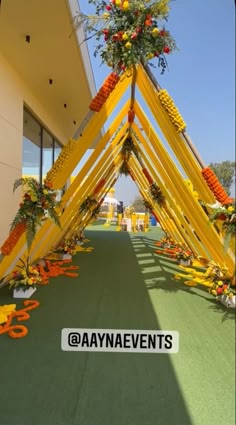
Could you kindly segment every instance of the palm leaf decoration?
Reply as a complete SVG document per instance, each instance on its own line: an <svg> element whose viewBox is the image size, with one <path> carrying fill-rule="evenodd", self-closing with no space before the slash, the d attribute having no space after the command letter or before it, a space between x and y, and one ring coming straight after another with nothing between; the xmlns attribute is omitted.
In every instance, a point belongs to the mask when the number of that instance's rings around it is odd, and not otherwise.
<svg viewBox="0 0 236 425"><path fill-rule="evenodd" d="M54 223L60 227L59 215L56 209L60 206L60 203L56 201L56 192L50 189L45 185L40 185L36 179L29 177L21 178L16 180L13 186L13 193L18 187L23 186L24 193L22 201L16 214L11 224L11 231L20 223L25 223L26 229L26 239L28 250L29 251L31 247L37 231L37 228L42 225L42 218L43 218L48 216Z"/></svg>
<svg viewBox="0 0 236 425"><path fill-rule="evenodd" d="M56 208L48 208L48 214L50 219L60 228L61 228L61 225L60 220L58 214L55 209Z"/></svg>

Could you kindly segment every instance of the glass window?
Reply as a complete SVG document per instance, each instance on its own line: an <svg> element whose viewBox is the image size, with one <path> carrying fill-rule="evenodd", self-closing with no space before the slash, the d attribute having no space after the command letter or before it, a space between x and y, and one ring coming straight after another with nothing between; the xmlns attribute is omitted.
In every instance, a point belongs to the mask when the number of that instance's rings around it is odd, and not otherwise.
<svg viewBox="0 0 236 425"><path fill-rule="evenodd" d="M35 117L24 107L23 122L23 161L22 172L23 176L30 176L35 178L42 183L43 180L57 158L62 148L60 144L49 131L45 129Z"/></svg>
<svg viewBox="0 0 236 425"><path fill-rule="evenodd" d="M54 155L53 162L55 162L59 155L62 149L60 144L56 141L54 141Z"/></svg>
<svg viewBox="0 0 236 425"><path fill-rule="evenodd" d="M41 153L41 127L37 121L26 111L24 111L23 134L23 176L28 176L35 177L40 182L41 171L40 173Z"/></svg>
<svg viewBox="0 0 236 425"><path fill-rule="evenodd" d="M47 173L51 168L53 164L53 138L44 128L43 131L43 146L42 165L42 176L43 180L45 178Z"/></svg>

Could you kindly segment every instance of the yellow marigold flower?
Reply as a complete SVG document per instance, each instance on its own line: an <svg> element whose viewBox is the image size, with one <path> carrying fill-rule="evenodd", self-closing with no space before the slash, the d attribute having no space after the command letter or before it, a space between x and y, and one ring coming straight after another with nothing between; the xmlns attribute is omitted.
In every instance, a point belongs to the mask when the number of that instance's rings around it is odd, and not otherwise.
<svg viewBox="0 0 236 425"><path fill-rule="evenodd" d="M125 46L128 50L129 49L132 47L132 43L128 42L125 44Z"/></svg>
<svg viewBox="0 0 236 425"><path fill-rule="evenodd" d="M154 54L150 52L150 53L147 54L147 58L150 59L152 59L154 56Z"/></svg>
<svg viewBox="0 0 236 425"><path fill-rule="evenodd" d="M33 283L33 281L30 277L27 282L29 284L27 285L32 285Z"/></svg>
<svg viewBox="0 0 236 425"><path fill-rule="evenodd" d="M128 1L124 1L123 5L123 9L126 10L130 9L129 8L129 2Z"/></svg>
<svg viewBox="0 0 236 425"><path fill-rule="evenodd" d="M106 19L110 16L109 13L105 12L103 15L104 18Z"/></svg>
<svg viewBox="0 0 236 425"><path fill-rule="evenodd" d="M129 38L127 33L125 33L122 35L122 39L125 40L123 41L128 40L128 38Z"/></svg>
<svg viewBox="0 0 236 425"><path fill-rule="evenodd" d="M43 192L43 194L47 195L48 194L48 190L46 189L44 189Z"/></svg>
<svg viewBox="0 0 236 425"><path fill-rule="evenodd" d="M121 0L115 0L115 2L116 6L120 6L121 4Z"/></svg>
<svg viewBox="0 0 236 425"><path fill-rule="evenodd" d="M226 209L230 212L233 212L234 211L234 207L232 206L230 206Z"/></svg>
<svg viewBox="0 0 236 425"><path fill-rule="evenodd" d="M154 29L153 27L152 34L155 38L158 34L159 32L159 30L156 26Z"/></svg>

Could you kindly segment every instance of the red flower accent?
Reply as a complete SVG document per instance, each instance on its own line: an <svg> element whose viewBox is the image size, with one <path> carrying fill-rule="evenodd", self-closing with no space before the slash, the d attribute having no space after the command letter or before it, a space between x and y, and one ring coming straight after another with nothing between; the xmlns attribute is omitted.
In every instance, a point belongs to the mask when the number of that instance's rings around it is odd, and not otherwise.
<svg viewBox="0 0 236 425"><path fill-rule="evenodd" d="M167 54L170 52L170 48L167 46L166 45L163 49L163 52Z"/></svg>

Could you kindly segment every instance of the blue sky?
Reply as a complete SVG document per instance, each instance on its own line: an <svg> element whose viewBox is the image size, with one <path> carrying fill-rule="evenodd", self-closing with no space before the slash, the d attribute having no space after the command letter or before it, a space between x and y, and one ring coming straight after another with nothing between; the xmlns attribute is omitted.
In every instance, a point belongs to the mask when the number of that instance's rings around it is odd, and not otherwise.
<svg viewBox="0 0 236 425"><path fill-rule="evenodd" d="M158 68L152 70L161 87L167 89L187 124L187 131L205 164L212 162L220 162L224 160L234 160L235 156L235 40L235 5L233 0L174 0L170 2L171 9L169 19L166 27L171 33L175 40L179 50L168 56L168 70L161 76ZM93 51L95 40L90 40L89 47L96 85L98 90L111 70L101 63L100 58L93 58ZM132 201L137 192L131 179L121 178L117 186L116 197L128 203ZM91 13L91 5L84 1L80 1L80 6L84 13Z"/></svg>

